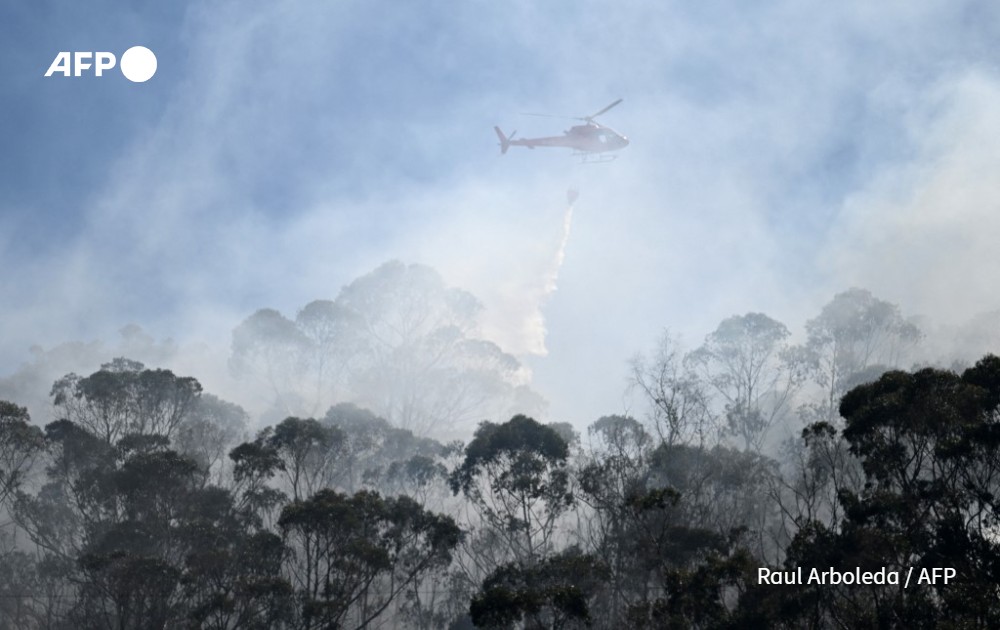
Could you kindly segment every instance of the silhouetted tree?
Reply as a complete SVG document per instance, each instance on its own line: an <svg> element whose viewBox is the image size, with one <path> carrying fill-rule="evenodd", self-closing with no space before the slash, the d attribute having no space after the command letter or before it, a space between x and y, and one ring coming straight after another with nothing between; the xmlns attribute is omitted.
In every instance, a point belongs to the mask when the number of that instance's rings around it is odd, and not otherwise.
<svg viewBox="0 0 1000 630"><path fill-rule="evenodd" d="M41 430L30 424L30 418L27 409L6 401L0 400L0 509L9 509L11 501L21 489L27 475L31 470L37 458L42 454L45 444Z"/></svg>
<svg viewBox="0 0 1000 630"><path fill-rule="evenodd" d="M100 370L86 377L69 374L55 383L52 390L53 402L63 419L76 423L109 444L114 444L122 437L129 434L156 434L171 438L193 408L202 391L201 385L194 378L176 376L168 370L149 370L138 362L120 358L101 366Z"/></svg>
<svg viewBox="0 0 1000 630"><path fill-rule="evenodd" d="M451 473L450 482L454 494L462 493L475 507L484 525L503 541L508 558L524 566L531 566L552 550L556 521L574 502L568 467L569 448L566 442L556 431L525 416L519 415L502 424L483 422L466 448L463 462Z"/></svg>
<svg viewBox="0 0 1000 630"><path fill-rule="evenodd" d="M290 565L299 605L299 627L304 629L338 627L363 628L382 615L407 587L430 572L446 567L450 561L452 551L460 541L461 531L451 518L427 512L408 497L383 498L377 493L363 491L350 496L330 490L321 490L307 500L291 502L282 510L279 525L294 554Z"/></svg>
<svg viewBox="0 0 1000 630"><path fill-rule="evenodd" d="M786 590L770 608L779 609L787 622L819 628L834 624L856 627L992 627L1000 623L1000 604L995 595L1000 574L1000 551L995 534L1000 521L1000 504L996 498L1000 473L1000 358L988 356L961 375L929 368L912 373L891 370L874 382L854 388L845 395L839 409L846 422L842 435L862 464L866 482L862 489L840 488L839 498L845 513L841 523L806 522L789 547L786 565L871 570L885 568L906 575L912 567L915 577L906 590L890 585L833 586L810 585ZM920 581L923 569L953 568L957 577L949 583ZM759 612L769 597L759 595L754 604Z"/></svg>
<svg viewBox="0 0 1000 630"><path fill-rule="evenodd" d="M593 557L582 553L575 547L547 557L534 566L525 567L517 563L506 564L493 571L485 580L480 591L471 599L470 618L478 628L503 629L516 627L561 629L590 627L591 623L591 607L594 594L601 590L608 575L608 569Z"/></svg>

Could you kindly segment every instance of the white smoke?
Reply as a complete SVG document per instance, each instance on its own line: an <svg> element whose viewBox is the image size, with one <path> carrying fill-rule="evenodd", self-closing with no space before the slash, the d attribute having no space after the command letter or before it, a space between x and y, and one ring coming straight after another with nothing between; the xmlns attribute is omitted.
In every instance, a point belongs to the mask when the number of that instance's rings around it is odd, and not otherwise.
<svg viewBox="0 0 1000 630"><path fill-rule="evenodd" d="M507 351L519 356L546 356L548 352L545 341L547 331L543 309L546 300L556 289L560 269L564 261L572 223L573 205L569 203L563 217L562 232L553 256L550 249L548 259L541 256L535 261L526 261L517 270L517 275L511 277L497 289L496 294L490 297L491 304L484 317L484 334L495 341Z"/></svg>
<svg viewBox="0 0 1000 630"><path fill-rule="evenodd" d="M504 200L494 188L490 202L478 206L484 210L475 216L457 215L444 232L422 234L412 241L420 245L412 254L413 259L439 269L450 285L468 289L483 303L479 332L485 338L497 344L506 352L522 358L547 355L546 338L547 330L543 309L546 301L556 289L560 269L565 259L573 212L572 202L559 215L549 210L550 185L520 190L513 200Z"/></svg>
<svg viewBox="0 0 1000 630"><path fill-rule="evenodd" d="M940 86L926 104L912 115L911 132L918 140L915 158L882 173L870 186L856 194L846 204L824 255L834 275L843 286L865 286L884 299L901 304L907 311L928 317L939 325L960 326L982 312L1000 308L995 286L1000 273L1000 259L995 252L1000 231L1000 180L995 176L1000 166L1000 83L995 76L974 72Z"/></svg>

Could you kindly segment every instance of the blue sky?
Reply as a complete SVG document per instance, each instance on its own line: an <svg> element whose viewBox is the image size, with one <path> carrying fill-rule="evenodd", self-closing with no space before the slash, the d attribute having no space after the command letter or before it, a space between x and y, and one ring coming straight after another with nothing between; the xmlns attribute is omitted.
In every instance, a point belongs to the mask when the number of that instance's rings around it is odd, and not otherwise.
<svg viewBox="0 0 1000 630"><path fill-rule="evenodd" d="M626 362L669 326L693 347L725 316L763 310L796 331L837 291L859 285L945 327L998 307L1000 211L1000 7L990 2L931 1L575 2L219 1L194 3L8 2L0 6L0 371L9 372L27 358L30 345L109 337L132 321L158 337L212 345L224 359L231 329L257 308L272 307L290 314L312 299L334 297L342 285L391 258L429 264L485 303L484 332L528 363L554 417L582 424L623 409ZM633 141L611 164L579 165L566 151L514 149L500 157L492 125L527 136L559 134L569 122L519 116L523 111L587 115L620 97L625 101L601 119ZM60 50L123 50L137 43L155 51L159 70L147 84L131 84L116 71L103 78L42 77ZM561 266L552 266L562 240L567 188L580 189ZM546 284L558 270L555 292Z"/></svg>

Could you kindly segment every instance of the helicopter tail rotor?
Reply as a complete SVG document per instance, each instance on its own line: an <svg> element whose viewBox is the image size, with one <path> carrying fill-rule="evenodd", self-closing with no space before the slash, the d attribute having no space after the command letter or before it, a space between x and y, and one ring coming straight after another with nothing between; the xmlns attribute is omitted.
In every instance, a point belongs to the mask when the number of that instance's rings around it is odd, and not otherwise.
<svg viewBox="0 0 1000 630"><path fill-rule="evenodd" d="M500 141L501 154L505 154L510 146L510 140L516 133L516 131L512 132L509 136L505 136L498 126L493 127Z"/></svg>

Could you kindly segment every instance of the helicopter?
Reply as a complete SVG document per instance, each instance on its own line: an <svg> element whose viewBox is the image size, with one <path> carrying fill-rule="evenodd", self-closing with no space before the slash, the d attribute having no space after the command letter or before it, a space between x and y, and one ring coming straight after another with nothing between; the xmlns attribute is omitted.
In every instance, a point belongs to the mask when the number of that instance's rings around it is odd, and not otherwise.
<svg viewBox="0 0 1000 630"><path fill-rule="evenodd" d="M594 114L583 117L572 117L573 120L582 120L585 124L573 126L561 136L556 136L514 140L516 130L508 136L496 125L494 129L500 141L501 154L505 154L510 146L522 146L532 149L536 147L564 147L573 149L575 155L581 156L584 161L609 161L615 159L616 155L602 155L608 152L622 149L630 143L627 137L606 126L594 122L595 118L605 113L622 102L620 98ZM557 117L544 114L529 114L534 116ZM596 160L587 160L591 156L597 156Z"/></svg>

